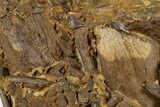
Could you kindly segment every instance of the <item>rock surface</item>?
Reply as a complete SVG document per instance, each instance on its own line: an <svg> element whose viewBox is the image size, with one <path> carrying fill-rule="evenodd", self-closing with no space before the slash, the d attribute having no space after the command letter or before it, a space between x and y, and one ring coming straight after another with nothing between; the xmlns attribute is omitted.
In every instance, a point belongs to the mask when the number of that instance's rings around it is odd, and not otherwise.
<svg viewBox="0 0 160 107"><path fill-rule="evenodd" d="M99 54L101 70L106 78L107 84L110 87L114 90L119 90L125 95L130 97L131 98L136 99L145 107L155 107L156 102L155 102L154 98L146 96L145 91L144 91L142 86L143 82L147 80L154 81L156 78L157 72L156 72L159 61L159 45L156 41L145 35L135 32L130 33L132 34L128 34L121 32L116 31L115 29L100 26L96 28L95 28L94 32L97 37L98 42L97 45L98 54Z"/></svg>
<svg viewBox="0 0 160 107"><path fill-rule="evenodd" d="M160 1L153 0L148 4L145 2L150 0L0 0L0 67L9 68L9 73L0 76L0 88L8 98L9 104L14 107L98 107L107 107L107 105L112 107L121 106L133 106L140 107L139 103L145 107L155 107L156 100L142 89L142 84L145 80L154 81L156 78L156 68L158 68L159 56L159 45L156 41L160 42L160 32L159 7ZM123 94L119 96L113 93L118 90ZM102 27L97 27L100 25L106 25ZM148 87L149 90L153 91L152 88ZM159 91L155 91L154 96ZM105 26L111 27L113 28L108 28Z"/></svg>

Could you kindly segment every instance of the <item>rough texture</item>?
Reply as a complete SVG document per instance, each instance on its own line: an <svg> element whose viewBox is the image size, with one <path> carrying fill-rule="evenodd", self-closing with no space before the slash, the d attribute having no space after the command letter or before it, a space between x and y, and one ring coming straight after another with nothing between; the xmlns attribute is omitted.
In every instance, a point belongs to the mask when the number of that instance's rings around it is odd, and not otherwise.
<svg viewBox="0 0 160 107"><path fill-rule="evenodd" d="M153 81L156 79L157 71L156 73L157 66L159 62L159 46L157 42L152 39L142 34L136 33L137 32L133 32L130 34L120 33L115 30L111 28L108 28L98 27L95 29L95 33L97 37L98 41L97 47L100 60L101 69L104 74L105 78L106 78L107 84L110 87L114 90L119 90L124 94L132 98L136 98L142 105L146 107L150 107L154 106L155 103L154 98L148 97L143 90L143 89L142 85L144 81L149 80Z"/></svg>
<svg viewBox="0 0 160 107"><path fill-rule="evenodd" d="M145 94L142 84L145 80L149 80L153 82L156 78L156 71L158 67L159 57L159 46L158 42L160 43L159 37L160 33L158 16L159 10L159 3L153 0L148 4L142 0L0 0L0 68L9 68L9 73L0 76L0 88L3 94L7 96L6 103L8 99L10 105L14 107L68 107L95 107L120 106L124 105L128 106L145 107L155 107L156 100L146 92ZM118 94L114 93L116 90L123 94ZM152 16L152 12L157 15ZM150 7L145 7L147 5ZM136 32L141 32L141 34Z"/></svg>

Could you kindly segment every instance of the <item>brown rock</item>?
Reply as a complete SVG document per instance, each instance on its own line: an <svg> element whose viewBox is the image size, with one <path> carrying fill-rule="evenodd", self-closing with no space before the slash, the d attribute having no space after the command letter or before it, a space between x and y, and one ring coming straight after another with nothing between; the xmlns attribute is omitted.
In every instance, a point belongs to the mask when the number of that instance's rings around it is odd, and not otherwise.
<svg viewBox="0 0 160 107"><path fill-rule="evenodd" d="M111 28L105 28L101 26L102 27L97 27L94 32L97 36L98 42L97 47L100 60L101 71L103 72L107 82L107 84L111 89L116 90L120 90L123 94L133 98L136 98L143 106L148 107L154 107L155 102L153 98L147 96L144 92L142 85L145 80L155 80L156 78L156 70L158 65L159 59L159 44L152 39L148 37L145 35L134 32L130 34L121 33Z"/></svg>
<svg viewBox="0 0 160 107"><path fill-rule="evenodd" d="M66 107L67 105L67 101L65 96L61 94L57 96L57 103L58 107Z"/></svg>
<svg viewBox="0 0 160 107"><path fill-rule="evenodd" d="M126 100L124 100L122 101L115 106L118 107L140 107L142 106L135 104L137 103L130 102Z"/></svg>

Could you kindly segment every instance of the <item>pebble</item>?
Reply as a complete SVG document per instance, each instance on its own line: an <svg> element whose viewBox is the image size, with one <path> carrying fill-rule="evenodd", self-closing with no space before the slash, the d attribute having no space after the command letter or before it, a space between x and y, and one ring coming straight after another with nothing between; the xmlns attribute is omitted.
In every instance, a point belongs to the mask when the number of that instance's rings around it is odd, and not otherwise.
<svg viewBox="0 0 160 107"><path fill-rule="evenodd" d="M129 33L129 30L128 29L123 23L115 21L112 21L110 24L110 26L114 29L118 31L122 31L128 33Z"/></svg>
<svg viewBox="0 0 160 107"><path fill-rule="evenodd" d="M160 86L156 84L155 83L150 81L146 81L145 84L145 88L147 92L159 99L160 99Z"/></svg>
<svg viewBox="0 0 160 107"><path fill-rule="evenodd" d="M69 16L68 17L68 23L70 28L74 30L74 29L78 29L78 28L82 27L82 25L78 20L76 17L77 16L71 15Z"/></svg>
<svg viewBox="0 0 160 107"><path fill-rule="evenodd" d="M0 76L8 76L9 74L9 73L8 69L4 67L0 67Z"/></svg>

